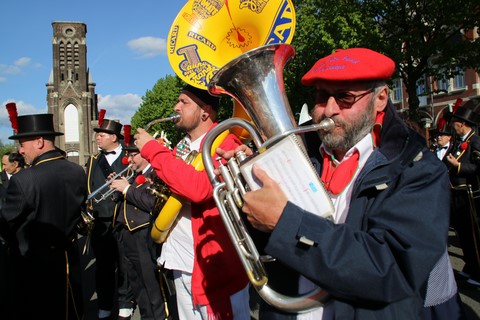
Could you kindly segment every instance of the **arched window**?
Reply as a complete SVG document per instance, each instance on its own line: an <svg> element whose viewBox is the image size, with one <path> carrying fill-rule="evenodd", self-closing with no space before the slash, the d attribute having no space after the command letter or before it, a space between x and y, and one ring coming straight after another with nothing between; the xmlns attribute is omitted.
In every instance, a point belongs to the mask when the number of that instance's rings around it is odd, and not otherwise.
<svg viewBox="0 0 480 320"><path fill-rule="evenodd" d="M64 115L65 131L65 141L66 143L71 142L79 142L79 130L78 111L76 107L72 104L69 104L65 109Z"/></svg>

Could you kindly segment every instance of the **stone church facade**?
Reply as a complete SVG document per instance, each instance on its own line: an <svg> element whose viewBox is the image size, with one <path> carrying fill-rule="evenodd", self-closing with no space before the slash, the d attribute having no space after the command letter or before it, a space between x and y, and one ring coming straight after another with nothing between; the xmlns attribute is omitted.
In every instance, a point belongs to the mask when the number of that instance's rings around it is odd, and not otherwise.
<svg viewBox="0 0 480 320"><path fill-rule="evenodd" d="M66 151L69 160L82 165L86 163L89 155L96 152L93 127L97 126L98 112L98 102L94 83L87 65L87 50L86 39L87 27L85 23L79 22L59 22L52 22L53 32L52 44L53 54L53 66L47 85L47 97L48 113L54 114L54 123L58 131L65 132L63 136L58 137L57 146Z"/></svg>

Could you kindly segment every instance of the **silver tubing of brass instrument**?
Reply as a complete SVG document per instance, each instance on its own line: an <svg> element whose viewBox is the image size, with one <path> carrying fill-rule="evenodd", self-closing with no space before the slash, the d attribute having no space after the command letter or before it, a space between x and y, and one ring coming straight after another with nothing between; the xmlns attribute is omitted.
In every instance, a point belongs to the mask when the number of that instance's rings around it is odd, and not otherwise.
<svg viewBox="0 0 480 320"><path fill-rule="evenodd" d="M102 195L99 199L93 198L99 193L106 188L109 187L112 182L116 179L121 176L130 169L132 168L133 164L129 164L128 166L118 173L117 173L110 179L101 186L88 195L87 200L88 201L92 199L97 203L98 203L104 200L111 195L117 190L114 189L109 189L104 193ZM134 173L133 169L129 176L126 176L127 180L133 177Z"/></svg>

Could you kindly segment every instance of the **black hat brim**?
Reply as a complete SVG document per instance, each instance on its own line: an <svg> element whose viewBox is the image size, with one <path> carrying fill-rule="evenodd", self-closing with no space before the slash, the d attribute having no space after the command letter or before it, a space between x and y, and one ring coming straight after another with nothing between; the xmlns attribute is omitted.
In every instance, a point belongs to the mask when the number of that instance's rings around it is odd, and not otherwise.
<svg viewBox="0 0 480 320"><path fill-rule="evenodd" d="M39 131L37 132L33 132L21 133L8 137L8 139L12 139L12 140L29 137L48 136L60 136L65 134L59 132L43 131Z"/></svg>
<svg viewBox="0 0 480 320"><path fill-rule="evenodd" d="M103 132L105 133L117 135L118 138L120 139L124 139L124 136L120 134L118 134L114 131L112 130L108 130L107 128L107 130L99 128L94 128L93 130L96 132Z"/></svg>

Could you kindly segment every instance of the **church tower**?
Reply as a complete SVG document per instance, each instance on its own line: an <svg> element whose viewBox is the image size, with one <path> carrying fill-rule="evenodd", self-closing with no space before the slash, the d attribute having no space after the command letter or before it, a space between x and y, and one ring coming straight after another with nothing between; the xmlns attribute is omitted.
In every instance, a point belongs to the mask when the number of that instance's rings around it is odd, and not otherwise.
<svg viewBox="0 0 480 320"><path fill-rule="evenodd" d="M93 128L96 124L98 115L97 96L95 92L95 84L92 80L87 64L87 55L86 38L87 28L85 23L79 22L52 22L53 36L52 40L53 54L53 67L47 85L47 96L48 112L54 115L55 128L65 135L58 137L56 142L59 147L67 152L68 159L83 166L87 161L89 154L96 153Z"/></svg>

